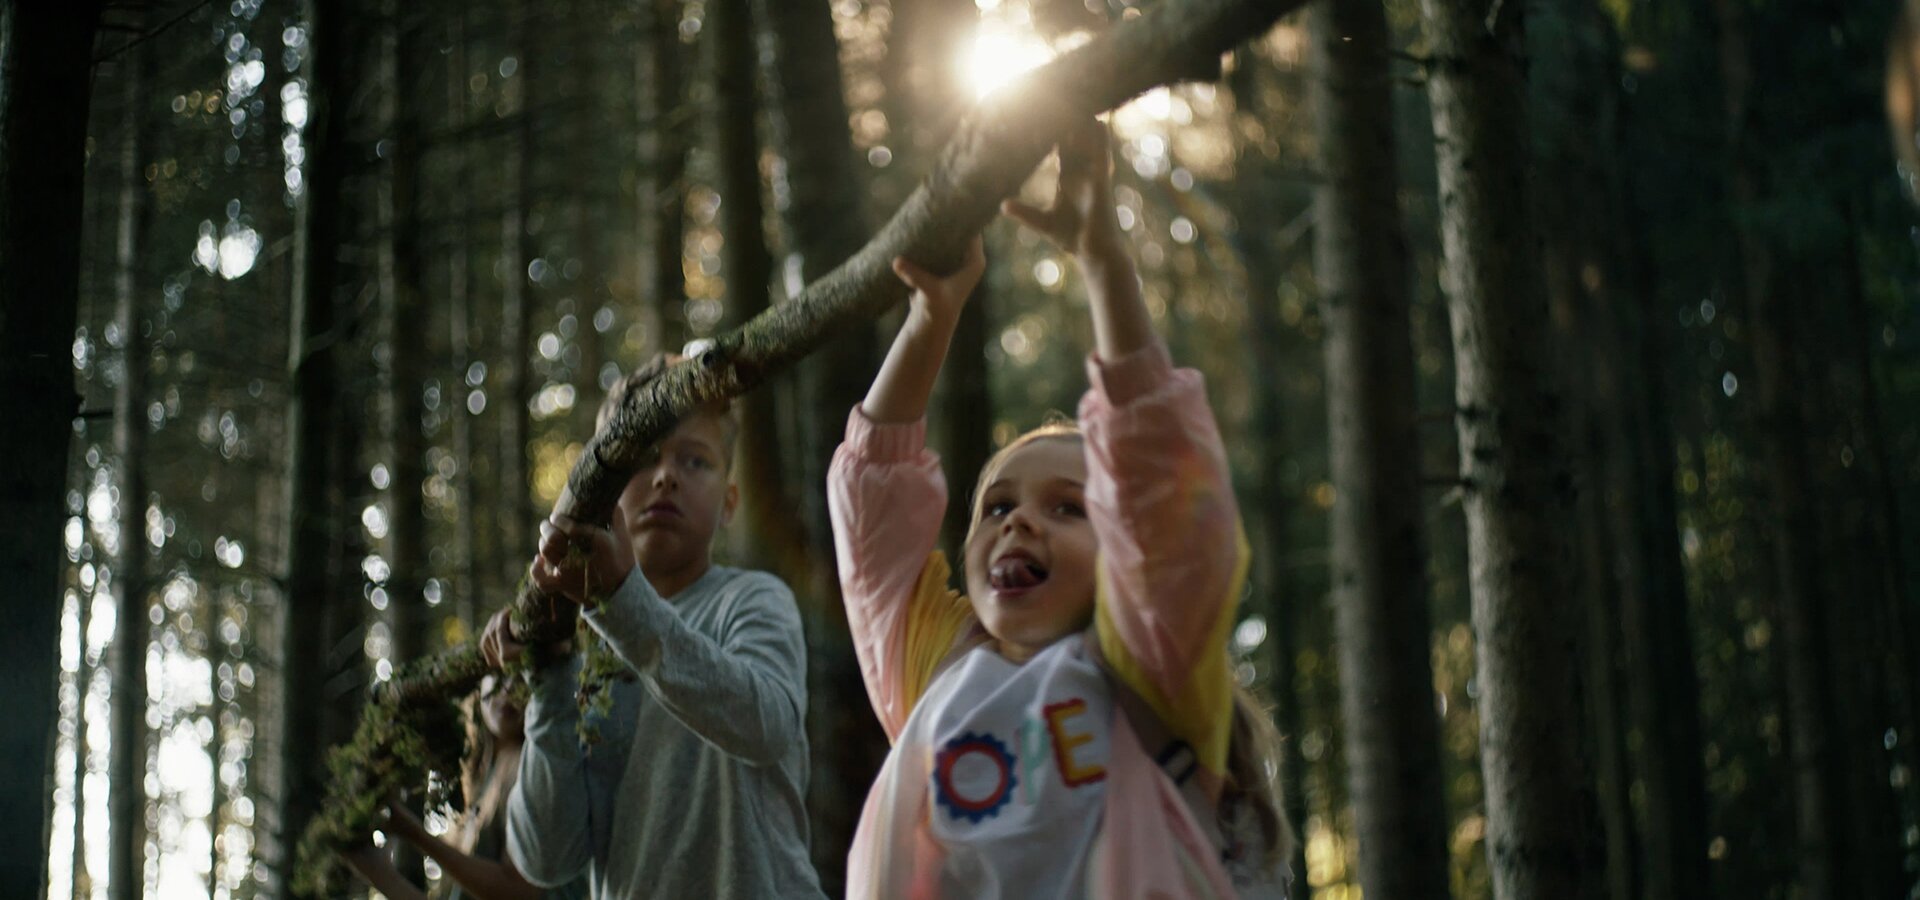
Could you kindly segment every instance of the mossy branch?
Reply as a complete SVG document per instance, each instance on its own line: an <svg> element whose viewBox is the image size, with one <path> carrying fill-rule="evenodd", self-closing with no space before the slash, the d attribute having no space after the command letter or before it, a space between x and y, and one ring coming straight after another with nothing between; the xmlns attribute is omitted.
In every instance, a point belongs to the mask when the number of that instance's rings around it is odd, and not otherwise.
<svg viewBox="0 0 1920 900"><path fill-rule="evenodd" d="M834 335L873 319L906 297L907 290L889 269L892 258L902 255L938 272L955 269L969 241L993 220L1000 200L1014 194L1071 126L1156 87L1181 81L1218 78L1222 54L1265 31L1283 15L1305 4L1306 0L1170 0L1046 64L964 115L929 175L868 245L789 302L772 307L626 397L619 411L585 446L553 511L579 521L606 526L619 495L650 449L687 412L720 400L735 398L795 364ZM335 775L326 814L314 823L302 847L347 847L363 839L377 809L398 775L424 776L420 754L390 759L401 748L411 748L423 717L473 689L486 670L473 650L464 648L436 658L392 680L373 701L354 741L334 757L364 770ZM527 586L513 602L512 626L515 637L531 645L563 640L575 633L576 605ZM333 853L302 853L303 867L332 865Z"/></svg>

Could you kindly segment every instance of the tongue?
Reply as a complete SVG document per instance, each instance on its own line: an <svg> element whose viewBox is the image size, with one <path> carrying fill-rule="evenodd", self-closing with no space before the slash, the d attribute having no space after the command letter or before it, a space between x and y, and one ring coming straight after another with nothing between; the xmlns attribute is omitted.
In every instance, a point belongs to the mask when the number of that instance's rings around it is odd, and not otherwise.
<svg viewBox="0 0 1920 900"><path fill-rule="evenodd" d="M1011 559L994 564L990 574L993 586L1000 588L1026 588L1040 583L1044 578L1044 572L1035 565L1025 560Z"/></svg>

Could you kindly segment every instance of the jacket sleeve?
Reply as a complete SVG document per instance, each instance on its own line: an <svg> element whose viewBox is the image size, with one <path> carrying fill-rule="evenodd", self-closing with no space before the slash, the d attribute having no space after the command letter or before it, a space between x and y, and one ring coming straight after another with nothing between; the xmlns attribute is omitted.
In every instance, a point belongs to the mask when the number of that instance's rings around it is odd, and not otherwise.
<svg viewBox="0 0 1920 900"><path fill-rule="evenodd" d="M664 709L706 741L729 755L757 765L775 762L803 736L805 713L805 646L798 611L790 589L771 574L751 572L738 577L750 580L733 599L723 618L723 633L716 638L688 626L671 604L659 596L636 567L625 583L608 599L582 617L635 672Z"/></svg>
<svg viewBox="0 0 1920 900"><path fill-rule="evenodd" d="M1190 744L1200 762L1216 773L1224 771L1232 710L1232 682L1226 640L1245 580L1249 555L1232 490L1224 448L1199 372L1173 369L1165 345L1157 342L1118 360L1089 360L1090 389L1080 404L1080 419L1086 435L1089 514L1099 540L1101 557L1097 574L1096 631L1101 652L1118 678L1142 697L1173 734Z"/></svg>
<svg viewBox="0 0 1920 900"><path fill-rule="evenodd" d="M849 419L845 442L836 450L829 472L828 494L842 593L861 672L873 707L890 740L896 739L940 664L975 621L968 602L947 588L950 570L943 555L934 550L948 494L937 456L925 446L925 420L903 425L875 424L856 406Z"/></svg>

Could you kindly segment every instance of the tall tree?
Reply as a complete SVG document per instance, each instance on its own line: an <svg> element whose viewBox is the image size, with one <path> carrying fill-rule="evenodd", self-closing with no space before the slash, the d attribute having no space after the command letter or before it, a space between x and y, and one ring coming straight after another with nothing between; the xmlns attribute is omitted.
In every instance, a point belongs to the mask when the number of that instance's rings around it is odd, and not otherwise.
<svg viewBox="0 0 1920 900"><path fill-rule="evenodd" d="M1303 504L1290 486L1288 463L1303 439L1302 430L1288 415L1283 360L1305 355L1299 333L1283 327L1280 300L1286 272L1303 253L1312 251L1306 236L1315 216L1310 197L1291 222L1283 223L1283 171L1260 140L1252 138L1275 114L1262 99L1262 86L1276 76L1275 67L1253 44L1238 49L1226 83L1232 94L1241 141L1234 171L1234 188L1224 198L1235 222L1229 236L1246 277L1247 324L1244 343L1256 396L1248 430L1262 439L1253 492L1255 558L1251 572L1259 597L1252 605L1267 623L1267 689L1275 705L1273 720L1283 740L1279 772L1285 820L1296 838L1288 868L1306 897L1306 762L1300 739L1306 729L1305 698L1298 675L1298 663L1312 590L1286 560L1295 550Z"/></svg>
<svg viewBox="0 0 1920 900"><path fill-rule="evenodd" d="M511 148L505 159L510 195L502 220L502 251L505 263L500 334L503 365L499 470L502 550L501 559L503 584L519 585L534 548L533 511L530 462L532 380L532 282L529 267L538 254L533 228L536 158L541 149L535 119L540 113L540 26L536 22L536 4L530 0L518 0L511 16L518 42L518 106Z"/></svg>
<svg viewBox="0 0 1920 900"><path fill-rule="evenodd" d="M1420 442L1417 431L1407 243L1399 209L1389 37L1384 9L1376 0L1310 6L1307 16L1317 154L1322 181L1315 193L1315 265L1325 337L1332 483L1337 494L1332 511L1332 578L1348 780L1354 801L1361 887L1367 895L1399 898L1447 898L1449 891L1446 808L1443 798L1430 652L1431 618L1427 601L1425 540L1422 526Z"/></svg>
<svg viewBox="0 0 1920 900"><path fill-rule="evenodd" d="M1620 100L1620 48L1613 24L1592 0L1559 0L1539 5L1531 40L1540 63L1535 83L1537 144L1541 177L1556 184L1590 186L1587 192L1541 191L1535 196L1545 239L1549 296L1570 334L1560 355L1572 366L1573 415L1592 444L1574 456L1583 466L1578 504L1599 514L1589 533L1606 549L1586 579L1602 608L1589 655L1600 657L1591 687L1596 721L1618 721L1613 678L1623 677L1642 815L1638 819L1641 880L1632 895L1671 900L1708 894L1706 796L1699 717L1699 695L1672 492L1674 450L1666 413L1665 355L1660 342L1666 317L1648 315L1638 231L1632 224L1627 177L1619 165L1625 125ZM1609 814L1623 807L1628 786L1618 778L1605 778ZM1634 849L1610 824L1608 850L1616 859ZM1615 731L1596 736L1603 755L1619 748Z"/></svg>
<svg viewBox="0 0 1920 900"><path fill-rule="evenodd" d="M1837 729L1817 554L1816 522L1807 484L1809 470L1801 412L1801 361L1790 337L1799 326L1787 292L1806 285L1787 282L1776 266L1774 252L1754 223L1751 211L1763 198L1757 147L1753 143L1752 67L1746 13L1742 0L1713 0L1718 33L1727 142L1728 199L1732 204L1760 411L1761 474L1772 516L1769 530L1784 649L1788 744L1793 767L1799 891L1806 900L1834 900L1852 895L1839 836L1846 821L1845 792L1834 742Z"/></svg>
<svg viewBox="0 0 1920 900"><path fill-rule="evenodd" d="M338 506L334 503L329 451L333 423L344 420L337 399L341 324L335 316L334 291L341 277L338 250L346 172L344 153L348 120L347 76L353 69L353 35L346 22L351 12L325 0L308 0L307 13L309 123L305 135L304 189L298 201L291 317L294 331L289 347L288 464L286 513L289 521L284 587L286 614L283 639L280 847L288 859L294 843L316 812L325 781L322 762L327 733L322 716L304 712L326 708L334 645L326 639L337 626L330 568ZM278 886L280 898L293 897L292 878L283 876Z"/></svg>
<svg viewBox="0 0 1920 900"><path fill-rule="evenodd" d="M33 897L45 890L49 756L58 713L55 692L60 627L59 586L61 558L56 542L65 513L67 451L78 406L71 356L78 306L83 177L91 79L88 72L100 10L98 0L13 0L0 5L0 286L0 383L7 385L0 413L15 432L8 449L11 462L0 475L0 572L19 597L0 642L0 657L8 663L0 677L0 720L9 724L0 740L0 757L9 761L9 774L0 780L0 847L0 896Z"/></svg>
<svg viewBox="0 0 1920 900"><path fill-rule="evenodd" d="M716 0L709 9L710 55L717 102L713 121L719 170L723 240L722 260L727 296L724 324L735 328L768 308L773 265L766 239L756 83L758 71L751 0ZM735 476L741 497L736 528L751 564L776 571L790 584L810 583L802 523L795 517L781 470L778 395L781 385L771 385L739 399L741 429L737 443Z"/></svg>
<svg viewBox="0 0 1920 900"><path fill-rule="evenodd" d="M843 892L846 849L851 843L864 794L886 751L885 738L872 717L842 712L861 709L866 693L844 622L824 492L819 489L846 415L860 399L876 363L873 328L855 325L800 364L799 503L811 560L812 584L798 585L808 626L810 715L811 779L808 801L815 867L829 896ZM864 181L854 158L831 4L825 0L801 2L762 1L755 6L771 52L766 58L771 141L785 159L786 205L781 209L785 235L801 281L811 284L826 275L835 261L852 257L866 238L868 225L860 189Z"/></svg>
<svg viewBox="0 0 1920 900"><path fill-rule="evenodd" d="M641 174L636 185L639 244L638 288L646 346L653 352L678 351L687 341L685 317L677 311L686 296L684 258L686 136L692 113L686 101L686 54L679 37L679 0L638 0L648 53L636 55L639 130L638 153Z"/></svg>
<svg viewBox="0 0 1920 900"><path fill-rule="evenodd" d="M461 583L456 593L460 621L469 632L479 629L479 600L489 583L480 565L481 537L479 525L475 430L477 415L469 404L469 372L479 356L473 326L469 218L465 191L453 190L450 214L453 233L449 241L447 271L449 338L452 360L449 398L449 449L459 470L456 483L458 516L454 538ZM467 79L467 20L464 8L449 23L447 66L448 108L457 129L470 124ZM464 141L449 146L454 184L466 185L472 175L470 154Z"/></svg>
<svg viewBox="0 0 1920 900"><path fill-rule="evenodd" d="M385 96L387 139L390 143L379 201L379 284L384 308L385 412L389 476L387 496L389 575L385 588L388 593L392 661L397 667L426 655L433 632L425 591L428 570L427 521L423 491L426 480L423 386L429 366L427 331L429 318L424 287L425 265L421 232L422 132L427 115L424 92L415 79L404 76L404 61L426 56L421 35L426 21L410 3L385 3L380 67ZM391 849L401 875L417 885L425 885L424 858L409 841L396 841Z"/></svg>
<svg viewBox="0 0 1920 900"><path fill-rule="evenodd" d="M1427 82L1436 138L1444 269L1454 348L1461 487L1466 515L1481 724L1481 763L1487 803L1486 843L1497 900L1587 897L1598 893L1603 862L1594 827L1593 794L1580 754L1579 726L1569 727L1568 710L1580 709L1570 634L1558 607L1567 595L1561 527L1570 510L1571 492L1560 435L1560 406L1547 358L1546 308L1529 205L1524 5L1492 0L1421 0L1423 19L1433 56Z"/></svg>
<svg viewBox="0 0 1920 900"><path fill-rule="evenodd" d="M148 484L144 459L148 427L147 388L151 352L142 302L149 286L142 266L150 223L149 191L143 172L149 139L148 92L153 80L151 42L142 42L123 53L114 69L121 83L120 160L115 258L115 321L123 346L123 372L114 397L114 441L122 476L116 581L116 632L112 653L111 757L109 765L110 831L108 886L112 900L140 900L145 882L147 731L148 582L149 542L147 535Z"/></svg>

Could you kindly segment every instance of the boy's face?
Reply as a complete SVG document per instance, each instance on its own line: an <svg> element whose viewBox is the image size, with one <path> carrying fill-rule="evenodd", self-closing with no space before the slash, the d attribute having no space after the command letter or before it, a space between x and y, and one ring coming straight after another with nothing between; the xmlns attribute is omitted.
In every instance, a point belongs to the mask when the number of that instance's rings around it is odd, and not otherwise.
<svg viewBox="0 0 1920 900"><path fill-rule="evenodd" d="M718 528L730 519L738 500L737 489L729 481L726 454L725 425L718 414L702 412L687 416L659 446L659 454L636 473L623 492L618 503L638 563L650 579L703 570L710 562L711 543Z"/></svg>

